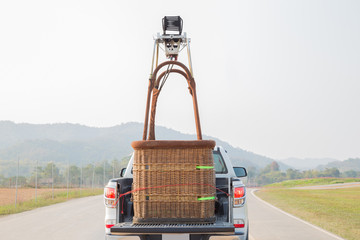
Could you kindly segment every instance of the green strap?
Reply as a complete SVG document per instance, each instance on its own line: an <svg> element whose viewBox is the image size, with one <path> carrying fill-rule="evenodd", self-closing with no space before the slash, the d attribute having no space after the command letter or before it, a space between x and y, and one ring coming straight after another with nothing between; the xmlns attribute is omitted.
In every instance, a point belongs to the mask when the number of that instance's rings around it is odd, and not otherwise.
<svg viewBox="0 0 360 240"><path fill-rule="evenodd" d="M197 200L201 201L204 200L214 200L215 199L214 195L213 197L206 197L198 198Z"/></svg>
<svg viewBox="0 0 360 240"><path fill-rule="evenodd" d="M215 167L213 166L196 166L197 169L212 169Z"/></svg>

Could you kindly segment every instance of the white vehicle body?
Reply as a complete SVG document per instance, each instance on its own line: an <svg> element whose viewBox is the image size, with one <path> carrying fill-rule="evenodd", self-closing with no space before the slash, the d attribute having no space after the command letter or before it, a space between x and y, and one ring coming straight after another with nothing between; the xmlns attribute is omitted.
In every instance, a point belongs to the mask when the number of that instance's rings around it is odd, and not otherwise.
<svg viewBox="0 0 360 240"><path fill-rule="evenodd" d="M228 208L228 212L226 218L226 224L230 224L234 226L234 231L227 234L221 234L223 233L216 234L210 233L211 236L216 235L218 238L231 236L235 239L244 240L248 239L248 215L246 199L246 189L243 183L244 178L237 177L233 165L226 152L222 147L215 147L213 152L220 153L227 169L227 173L216 174L216 179L228 179L228 187L230 196L228 198L229 204L227 204ZM111 229L119 225L119 216L120 212L118 203L114 206L116 199L107 198L105 193L105 226L106 239L120 239L121 236L113 234ZM125 171L122 175L122 178L127 179L132 179L133 175L132 174L133 156L132 156ZM105 189L116 189L118 183L115 179L110 180ZM240 198L235 198L234 191L239 188L242 188L243 194ZM202 238L190 237L190 239L209 239L207 238ZM140 236L141 239L152 239L150 238L143 238ZM137 234L129 234L122 235L138 235ZM159 232L157 233L161 235L163 233Z"/></svg>

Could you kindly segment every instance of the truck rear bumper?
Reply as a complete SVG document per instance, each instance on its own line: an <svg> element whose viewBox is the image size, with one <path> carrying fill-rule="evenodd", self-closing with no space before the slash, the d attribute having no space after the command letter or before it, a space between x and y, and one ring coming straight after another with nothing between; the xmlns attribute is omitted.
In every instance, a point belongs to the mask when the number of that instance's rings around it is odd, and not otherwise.
<svg viewBox="0 0 360 240"><path fill-rule="evenodd" d="M114 226L110 230L110 234L106 235L106 240L134 240L138 239L145 240L167 240L168 234L177 234L188 235L187 239L192 240L211 240L212 236L216 237L216 240L229 240L229 236L233 240L244 240L246 233L241 229L235 229L232 223L223 223L205 224L142 224L120 223ZM164 233L165 238L162 237Z"/></svg>
<svg viewBox="0 0 360 240"><path fill-rule="evenodd" d="M185 234L187 235L181 237L177 237L174 239L183 240L230 240L228 239L235 240L246 240L246 236L242 231L241 235L203 235L199 234L195 235L191 235ZM171 234L169 235L163 235L165 236L159 235L128 235L124 236L118 235L106 235L106 240L173 240L175 234ZM216 238L211 238L214 237Z"/></svg>
<svg viewBox="0 0 360 240"><path fill-rule="evenodd" d="M111 235L122 235L120 236L129 235L136 235L163 234L197 234L220 235L232 235L236 234L233 224L229 223L225 223L221 223L207 224L143 224L121 223L117 224L110 229Z"/></svg>

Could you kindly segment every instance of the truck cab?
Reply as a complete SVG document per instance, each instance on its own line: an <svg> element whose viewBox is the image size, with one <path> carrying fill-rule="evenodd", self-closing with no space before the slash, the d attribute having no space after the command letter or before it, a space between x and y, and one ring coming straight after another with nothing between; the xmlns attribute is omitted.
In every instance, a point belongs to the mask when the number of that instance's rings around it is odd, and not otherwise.
<svg viewBox="0 0 360 240"><path fill-rule="evenodd" d="M119 239L123 236L137 236L142 240L161 240L163 234L189 234L189 240L208 240L211 236L224 237L232 236L235 239L244 240L248 239L249 230L246 196L246 188L243 182L247 175L245 168L238 166L234 166L228 156L226 150L221 147L217 146L213 149L214 166L216 177L216 185L217 191L216 196L215 209L216 223L192 224L132 224L132 218L134 214L133 209L133 204L131 200L131 194L133 178L132 168L133 162L133 155L126 168L121 171L120 178L110 179L104 190L105 214L105 239Z"/></svg>

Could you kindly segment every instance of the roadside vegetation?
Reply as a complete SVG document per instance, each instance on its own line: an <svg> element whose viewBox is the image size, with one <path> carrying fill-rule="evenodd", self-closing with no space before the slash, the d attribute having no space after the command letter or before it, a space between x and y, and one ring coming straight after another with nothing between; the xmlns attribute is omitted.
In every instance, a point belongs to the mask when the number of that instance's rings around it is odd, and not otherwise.
<svg viewBox="0 0 360 240"><path fill-rule="evenodd" d="M30 163L26 161L13 161L13 165L15 163L15 175L10 174L14 169L9 168L6 176L0 174L0 216L10 214L31 210L36 208L51 205L57 203L64 202L70 199L98 195L103 193L103 188L109 179L118 176L120 169L126 165L129 157L125 157L120 161L115 159L111 161L105 160L101 162L79 166L67 164L63 165L53 162L40 162ZM4 167L1 163L0 169Z"/></svg>
<svg viewBox="0 0 360 240"><path fill-rule="evenodd" d="M0 188L0 215L6 215L31 210L40 207L51 205L57 203L64 202L71 199L89 196L93 196L103 194L103 188L91 189L74 189L70 189L69 192L65 189L56 189L53 196L52 189L38 189L38 194L35 202L34 193L34 189L19 189L19 195L23 190L22 198L20 202L15 205L12 197L9 205L9 196L13 197L15 189ZM26 190L31 190L32 194L28 194Z"/></svg>
<svg viewBox="0 0 360 240"><path fill-rule="evenodd" d="M305 179L305 185L309 179L319 178L324 179L328 178L333 179L339 179L333 181L339 181L339 183L343 181L349 181L345 179L358 179L360 182L360 171L349 170L349 171L340 172L340 170L334 167L321 170L311 169L302 171L290 168L285 171L281 171L279 164L275 161L263 168L264 169L257 170L256 168L252 167L247 168L248 172L249 186L262 186L270 184L275 183L283 182L288 180ZM314 185L325 184L330 184L325 180L320 180L324 183L317 182L313 182ZM309 182L314 181L313 179ZM345 180L338 180L343 179Z"/></svg>
<svg viewBox="0 0 360 240"><path fill-rule="evenodd" d="M359 182L359 179L343 179L324 178L320 179L313 179L286 181L281 183L274 184L266 186L256 193L257 196L277 207L285 211L342 237L349 240L353 240L360 239L360 187L321 190L317 189L289 189L289 187L319 185L346 182Z"/></svg>
<svg viewBox="0 0 360 240"><path fill-rule="evenodd" d="M36 185L39 187L51 187L52 184L58 188L69 186L73 188L80 186L80 179L82 187L103 187L107 180L118 176L120 170L126 166L131 156L127 156L119 160L115 159L111 160L105 160L97 162L77 165L63 162L46 162L38 161L20 160L19 162L11 160L6 161L0 159L0 187L15 188L16 184L20 187L35 187Z"/></svg>
<svg viewBox="0 0 360 240"><path fill-rule="evenodd" d="M63 165L53 162L29 162L26 160L12 161L12 166L4 166L0 159L0 170L8 168L5 176L0 174L0 216L10 214L17 213L57 203L63 202L70 199L89 196L98 195L103 193L103 188L109 179L116 177L122 168L126 165L129 160L129 156L125 156L121 161L115 159L111 161L103 160L105 161L85 165L81 164L80 166L72 165L68 163ZM15 172L15 176L10 174Z"/></svg>
<svg viewBox="0 0 360 240"><path fill-rule="evenodd" d="M288 188L295 187L310 186L323 185L338 184L343 183L360 182L360 178L333 178L329 177L327 178L317 178L307 179L287 180L282 182L266 185L266 187L283 187Z"/></svg>

